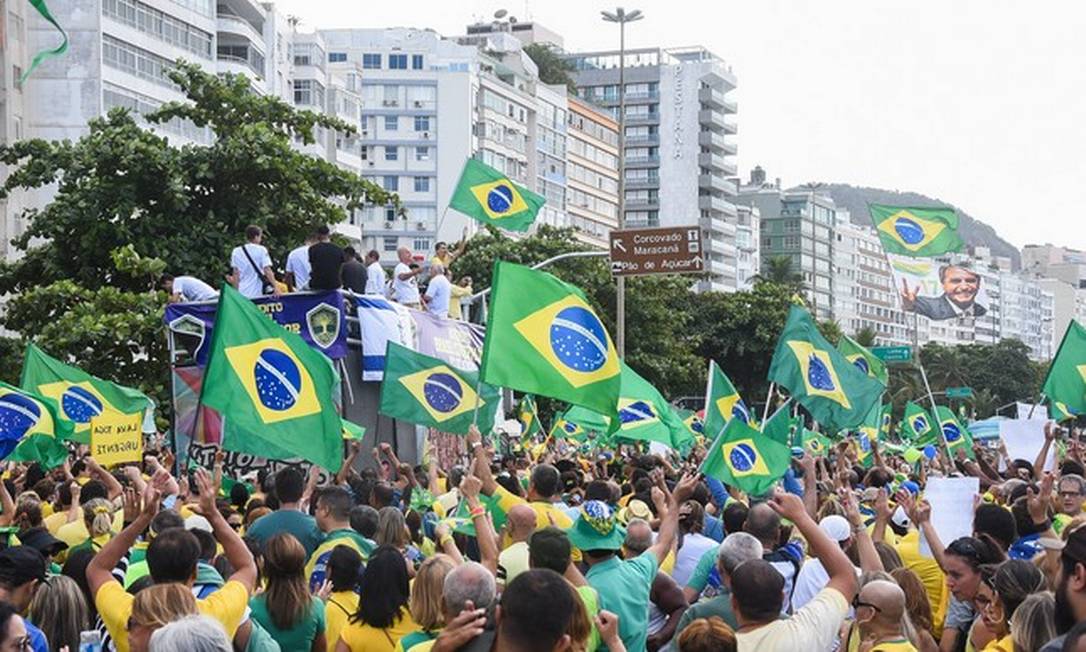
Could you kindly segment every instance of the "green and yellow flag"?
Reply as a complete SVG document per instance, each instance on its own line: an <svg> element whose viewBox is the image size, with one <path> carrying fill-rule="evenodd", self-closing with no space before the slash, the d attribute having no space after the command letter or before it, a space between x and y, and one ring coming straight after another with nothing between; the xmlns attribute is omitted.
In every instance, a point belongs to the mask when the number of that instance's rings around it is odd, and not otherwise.
<svg viewBox="0 0 1086 652"><path fill-rule="evenodd" d="M937 432L933 427L930 416L926 410L914 402L910 401L905 405L904 417L901 423L901 434L902 438L918 445L925 445L932 442Z"/></svg>
<svg viewBox="0 0 1086 652"><path fill-rule="evenodd" d="M613 435L621 439L639 441L656 441L677 450L693 442L693 438L657 389L623 362L621 376L621 391L617 408L620 425Z"/></svg>
<svg viewBox="0 0 1086 652"><path fill-rule="evenodd" d="M1086 329L1076 321L1072 320L1051 363L1041 391L1050 401L1052 405L1061 404L1070 415L1086 411Z"/></svg>
<svg viewBox="0 0 1086 652"><path fill-rule="evenodd" d="M731 419L710 447L707 455L700 468L700 472L736 487L753 496L760 496L769 492L789 467L791 456L790 447L764 436L741 419Z"/></svg>
<svg viewBox="0 0 1086 652"><path fill-rule="evenodd" d="M475 417L475 408L478 403L478 429L485 434L493 430L495 414L500 404L499 389L478 381L478 374L454 368L439 359L422 354L389 341L387 348L384 378L381 385L380 414L451 433L466 435Z"/></svg>
<svg viewBox="0 0 1086 652"><path fill-rule="evenodd" d="M46 470L61 465L67 459L68 451L64 441L72 436L72 422L58 418L52 401L40 395L0 382L0 459L25 462L39 462Z"/></svg>
<svg viewBox="0 0 1086 652"><path fill-rule="evenodd" d="M571 439L582 443L590 439L601 439L606 436L611 424L609 418L596 412L580 406L570 406L561 416L557 417L550 431L550 436L554 439Z"/></svg>
<svg viewBox="0 0 1086 652"><path fill-rule="evenodd" d="M792 417L790 406L786 404L775 411L762 425L761 430L762 434L784 445L791 446L796 439L797 428L801 427L802 417Z"/></svg>
<svg viewBox="0 0 1086 652"><path fill-rule="evenodd" d="M886 252L911 257L932 257L959 251L963 244L958 232L959 219L953 208L925 207L908 207L874 204L869 204L869 210L874 225Z"/></svg>
<svg viewBox="0 0 1086 652"><path fill-rule="evenodd" d="M842 335L838 345L838 349L846 359L864 373L882 383L884 387L888 385L888 373L885 363L864 347L846 335Z"/></svg>
<svg viewBox="0 0 1086 652"><path fill-rule="evenodd" d="M342 436L344 440L362 440L366 431L365 427L354 423L345 419L341 419L342 427Z"/></svg>
<svg viewBox="0 0 1086 652"><path fill-rule="evenodd" d="M144 413L153 407L153 402L145 395L137 390L97 378L74 366L66 364L46 354L32 343L27 346L20 384L21 388L44 398L52 404L59 420L68 422L72 427L71 439L80 443L89 444L91 419L107 411L129 414Z"/></svg>
<svg viewBox="0 0 1086 652"><path fill-rule="evenodd" d="M615 416L621 389L621 365L610 335L579 289L549 274L511 263L496 260L494 267L491 302L480 372L483 381L493 385L554 398L610 416Z"/></svg>
<svg viewBox="0 0 1086 652"><path fill-rule="evenodd" d="M884 386L854 366L821 335L814 321L805 309L793 305L776 347L768 375L770 380L789 390L791 397L805 407L815 420L833 432L854 427L862 422L873 406L878 406Z"/></svg>
<svg viewBox="0 0 1086 652"><path fill-rule="evenodd" d="M676 409L676 414L692 437L699 442L705 438L703 421L696 412L689 410L685 410Z"/></svg>
<svg viewBox="0 0 1086 652"><path fill-rule="evenodd" d="M816 457L821 457L827 455L832 448L833 444L832 440L817 432L804 429L802 442L805 452Z"/></svg>
<svg viewBox="0 0 1086 652"><path fill-rule="evenodd" d="M525 394L521 399L517 407L517 418L521 425L522 429L522 438L531 438L542 431L542 427L540 423L534 397L529 394Z"/></svg>
<svg viewBox="0 0 1086 652"><path fill-rule="evenodd" d="M1062 422L1063 421L1075 419L1079 413L1075 410L1068 407L1065 403L1057 401L1052 401L1049 406L1049 415L1051 419Z"/></svg>
<svg viewBox="0 0 1086 652"><path fill-rule="evenodd" d="M339 378L330 360L305 342L300 336L283 328L230 286L225 285L220 295L201 397L202 404L217 410L225 421L224 449L270 457L299 457L332 471L340 469L343 456L343 424L333 399L339 390Z"/></svg>
<svg viewBox="0 0 1086 652"><path fill-rule="evenodd" d="M729 420L736 417L741 419L749 425L751 421L751 416L749 410L728 377L714 361L710 360L706 391L703 425L707 437L716 438Z"/></svg>
<svg viewBox="0 0 1086 652"><path fill-rule="evenodd" d="M878 439L880 441L887 441L891 435L892 427L892 404L888 403L881 407L881 420L879 428Z"/></svg>
<svg viewBox="0 0 1086 652"><path fill-rule="evenodd" d="M958 419L950 408L940 405L935 408L935 416L938 426L952 459L953 459L958 448L964 448L966 454L970 459L974 459L973 446L973 440L970 432Z"/></svg>
<svg viewBox="0 0 1086 652"><path fill-rule="evenodd" d="M512 182L505 175L476 159L468 159L448 207L454 209L485 224L512 231L522 232L528 230L546 201L544 197Z"/></svg>

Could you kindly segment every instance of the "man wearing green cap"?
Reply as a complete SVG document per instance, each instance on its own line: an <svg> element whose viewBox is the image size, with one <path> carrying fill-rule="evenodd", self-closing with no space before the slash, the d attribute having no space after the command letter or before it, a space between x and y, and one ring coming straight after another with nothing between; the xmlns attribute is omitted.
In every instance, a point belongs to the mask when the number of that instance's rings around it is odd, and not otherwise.
<svg viewBox="0 0 1086 652"><path fill-rule="evenodd" d="M624 561L617 555L625 538L625 529L618 524L615 514L607 504L600 501L587 501L582 507L580 515L568 532L571 543L582 551L584 560L589 567L586 577L588 582L599 594L600 607L619 616L619 634L627 650L646 650L648 619L648 608L651 586L660 565L668 554L677 533L679 510L678 505L690 497L698 480L696 475L683 477L672 492L668 492L662 481L652 489L652 497L660 523L656 542L642 555Z"/></svg>

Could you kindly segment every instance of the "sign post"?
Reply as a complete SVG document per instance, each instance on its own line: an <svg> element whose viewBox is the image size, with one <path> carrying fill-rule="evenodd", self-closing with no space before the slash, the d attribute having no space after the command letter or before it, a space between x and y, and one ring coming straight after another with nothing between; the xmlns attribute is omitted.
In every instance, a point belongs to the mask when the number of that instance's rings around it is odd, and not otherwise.
<svg viewBox="0 0 1086 652"><path fill-rule="evenodd" d="M703 273L705 269L700 228L694 225L673 227L614 230L610 232L610 259L612 276L621 277L642 275Z"/></svg>
<svg viewBox="0 0 1086 652"><path fill-rule="evenodd" d="M873 347L870 349L872 353L881 360L888 363L900 363L909 362L912 358L912 348L909 346L887 346L885 347Z"/></svg>

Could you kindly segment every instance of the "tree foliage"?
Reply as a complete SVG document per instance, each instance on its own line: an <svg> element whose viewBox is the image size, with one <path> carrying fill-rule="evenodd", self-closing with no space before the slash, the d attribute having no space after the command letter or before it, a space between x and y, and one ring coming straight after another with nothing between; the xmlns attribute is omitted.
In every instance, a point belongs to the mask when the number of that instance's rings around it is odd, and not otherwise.
<svg viewBox="0 0 1086 652"><path fill-rule="evenodd" d="M166 296L155 288L155 279L165 270L198 276L218 287L229 271L229 250L241 242L246 224L264 226L273 259L280 261L317 225L340 222L349 211L368 203L399 205L398 199L380 187L326 161L302 154L294 145L314 142L316 129L350 133L356 128L338 119L296 109L276 98L254 94L244 76L215 76L180 61L170 75L188 101L168 103L141 118L152 125L187 120L210 133L210 142L174 145L122 108L89 122L87 134L76 141L27 140L0 147L0 160L11 172L0 190L0 198L18 190L55 187L54 199L43 208L27 210L28 230L13 242L23 256L0 265L0 292L11 294L1 324L26 340L35 339L46 351L105 378L141 388L166 406L168 374L162 314ZM7 379L18 375L20 342L6 342L0 347Z"/></svg>
<svg viewBox="0 0 1086 652"><path fill-rule="evenodd" d="M571 74L574 68L572 64L564 58L551 46L539 43L531 43L523 47L523 51L531 58L538 68L540 80L547 84L558 84L565 85L570 93L576 93L576 85Z"/></svg>

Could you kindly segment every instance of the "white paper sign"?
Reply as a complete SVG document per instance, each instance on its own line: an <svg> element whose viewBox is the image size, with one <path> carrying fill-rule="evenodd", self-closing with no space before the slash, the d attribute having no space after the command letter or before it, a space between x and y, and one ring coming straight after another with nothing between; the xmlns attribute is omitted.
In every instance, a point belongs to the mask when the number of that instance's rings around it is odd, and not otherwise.
<svg viewBox="0 0 1086 652"><path fill-rule="evenodd" d="M1006 447L1010 460L1021 459L1026 461L1033 465L1044 443L1044 428L1048 418L1031 419L1005 420L1000 422L1000 436ZM1054 470L1056 463L1056 448L1053 444L1049 449L1044 470Z"/></svg>
<svg viewBox="0 0 1086 652"><path fill-rule="evenodd" d="M929 478L924 491L924 496L931 506L931 522L943 546L947 546L954 540L964 536L971 536L973 531L972 517L974 496L979 492L979 479L975 477L966 478ZM920 553L927 558L932 558L930 546L926 538L922 536L920 543Z"/></svg>
<svg viewBox="0 0 1086 652"><path fill-rule="evenodd" d="M1047 414L1047 409L1042 405L1017 402L1016 405L1018 419L1030 419L1036 416L1042 417Z"/></svg>

